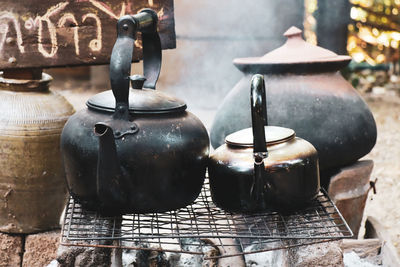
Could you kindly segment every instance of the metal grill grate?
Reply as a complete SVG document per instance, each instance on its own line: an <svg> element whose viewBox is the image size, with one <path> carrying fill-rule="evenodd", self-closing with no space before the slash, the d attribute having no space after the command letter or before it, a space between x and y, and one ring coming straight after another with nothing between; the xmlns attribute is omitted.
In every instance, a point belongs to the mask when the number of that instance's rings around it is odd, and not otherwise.
<svg viewBox="0 0 400 267"><path fill-rule="evenodd" d="M119 247L140 250L155 250L167 252L198 254L205 254L204 249L209 245L218 247L219 255L207 256L209 258L233 256L292 247L329 241L352 236L351 230L325 191L321 191L316 199L306 208L287 215L283 215L276 212L270 212L254 214L241 214L227 212L215 206L211 199L208 182L206 183L200 195L193 204L179 210L161 213L147 214L132 214L119 217L103 217L94 212L86 211L71 197L67 206L62 233L62 244L72 246ZM119 240L118 244L115 244L115 240Z"/></svg>

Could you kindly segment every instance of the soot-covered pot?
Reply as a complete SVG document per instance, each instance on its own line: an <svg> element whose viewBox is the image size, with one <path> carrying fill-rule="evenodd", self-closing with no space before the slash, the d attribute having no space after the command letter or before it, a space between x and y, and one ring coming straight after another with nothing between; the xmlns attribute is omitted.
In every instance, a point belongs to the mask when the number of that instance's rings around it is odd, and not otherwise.
<svg viewBox="0 0 400 267"><path fill-rule="evenodd" d="M265 103L265 91L263 75L255 75L251 82L251 106L252 128L243 129L226 137L225 144L216 149L210 158L209 167L209 178L212 198L216 205L229 211L250 212L264 211L268 209L285 210L300 208L316 197L319 191L319 171L317 150L308 142L295 136L295 132L291 129L273 126L267 126L267 115Z"/></svg>
<svg viewBox="0 0 400 267"><path fill-rule="evenodd" d="M234 60L235 66L244 73L244 76L229 93L219 108L213 123L210 134L213 148L223 145L226 135L251 126L250 105L248 98L248 85L253 74L259 73L263 74L268 87L267 95L269 123L275 125L293 129L298 136L305 139L314 145L318 152L321 171L352 163L369 152L375 144L377 133L375 121L369 108L355 89L341 75L338 71L349 63L351 59L349 56L341 56L322 48L305 42L301 37L302 31L292 26L285 34L288 39L284 45L259 58L239 58Z"/></svg>
<svg viewBox="0 0 400 267"><path fill-rule="evenodd" d="M177 99L151 89L142 89L143 83L145 88L155 88L161 64L161 45L156 29L157 15L152 11L146 10L134 16L124 16L117 22L118 37L113 49L110 65L110 75L112 91L108 91L95 95L87 101L88 108L77 113L68 120L62 133L62 150L68 185L70 194L87 208L97 210L105 214L113 214L159 212L176 209L190 204L198 195L203 184L209 149L209 139L206 129L196 116L186 111L186 104ZM129 76L136 31L142 31L143 48L144 76ZM128 87L131 79L133 88Z"/></svg>

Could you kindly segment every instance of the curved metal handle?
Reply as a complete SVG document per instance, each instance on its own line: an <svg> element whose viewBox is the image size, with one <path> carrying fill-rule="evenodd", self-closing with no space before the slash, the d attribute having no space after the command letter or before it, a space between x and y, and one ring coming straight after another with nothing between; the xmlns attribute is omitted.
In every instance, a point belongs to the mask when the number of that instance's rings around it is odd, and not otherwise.
<svg viewBox="0 0 400 267"><path fill-rule="evenodd" d="M130 75L133 50L137 28L137 23L131 16L127 15L120 18L117 24L117 30L118 36L113 48L110 63L110 77L111 87L116 101L115 114L116 117L128 119L129 113L129 79L127 79Z"/></svg>
<svg viewBox="0 0 400 267"><path fill-rule="evenodd" d="M265 208L264 193L264 181L265 171L264 160L268 155L267 147L265 137L265 131L264 126L267 125L266 100L264 79L262 75L257 74L253 76L251 83L251 113L252 119L253 141L254 170L254 179L250 194L256 203L261 208Z"/></svg>
<svg viewBox="0 0 400 267"><path fill-rule="evenodd" d="M251 113L252 119L253 141L254 146L252 151L256 154L262 153L258 156L262 156L262 154L265 154L264 159L267 155L267 150L265 136L265 131L264 127L267 123L266 100L264 79L262 75L257 74L252 77L251 83Z"/></svg>
<svg viewBox="0 0 400 267"><path fill-rule="evenodd" d="M157 27L158 17L156 12L150 9L143 9L139 14L145 15L146 14L150 15L152 19L152 25L148 25L144 26L142 32L143 54L143 73L146 78L144 85L145 88L150 88L155 89L157 81L158 80L161 68L162 54L160 37L157 31Z"/></svg>
<svg viewBox="0 0 400 267"><path fill-rule="evenodd" d="M146 9L135 15L125 15L118 20L117 27L117 39L112 51L110 63L110 76L111 86L116 102L115 112L114 117L118 118L129 119L129 79L136 35L138 31L142 31L143 43L143 57L144 71L147 81L144 86L150 88L154 88L159 76L161 65L161 45L159 36L157 32L157 14L152 10Z"/></svg>

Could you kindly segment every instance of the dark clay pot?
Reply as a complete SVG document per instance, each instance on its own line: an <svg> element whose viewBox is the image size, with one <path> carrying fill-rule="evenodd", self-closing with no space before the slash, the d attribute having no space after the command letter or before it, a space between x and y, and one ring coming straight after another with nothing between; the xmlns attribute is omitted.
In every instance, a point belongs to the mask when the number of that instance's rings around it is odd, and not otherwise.
<svg viewBox="0 0 400 267"><path fill-rule="evenodd" d="M377 133L375 121L367 105L356 91L340 74L338 70L344 67L350 62L351 58L347 56L339 56L328 50L306 43L301 37L301 31L293 27L284 34L289 38L285 45L271 52L260 58L250 58L236 59L234 63L245 75L227 96L218 110L211 129L211 140L213 147L217 147L224 143L224 139L228 134L251 126L250 105L248 98L248 87L252 74L257 73L263 74L268 88L266 95L268 110L268 120L269 124L293 129L299 137L303 138L313 144L318 152L321 171L351 163L367 154L375 145Z"/></svg>

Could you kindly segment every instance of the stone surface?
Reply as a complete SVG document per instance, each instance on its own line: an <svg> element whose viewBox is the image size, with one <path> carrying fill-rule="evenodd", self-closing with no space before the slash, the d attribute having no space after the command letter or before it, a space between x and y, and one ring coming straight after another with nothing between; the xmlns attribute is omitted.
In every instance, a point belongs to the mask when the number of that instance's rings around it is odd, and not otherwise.
<svg viewBox="0 0 400 267"><path fill-rule="evenodd" d="M339 241L334 241L322 243L302 246L285 249L272 250L265 252L245 255L246 262L246 266L270 266L289 267L294 266L298 267L313 266L343 266L343 254L340 246L341 242ZM253 245L246 248L244 252L248 252L256 250L267 249L272 249L275 247L301 245L302 242L307 242L307 240L287 240L282 243L272 243L261 245ZM230 266L236 266L235 264Z"/></svg>
<svg viewBox="0 0 400 267"><path fill-rule="evenodd" d="M376 238L372 239L366 239L358 240L348 239L344 239L341 246L344 254L355 253L359 258L359 259L369 263L378 265L382 265L381 248L382 250L382 241ZM357 258L353 256L349 258Z"/></svg>
<svg viewBox="0 0 400 267"><path fill-rule="evenodd" d="M109 267L111 264L111 249L103 248L84 247L66 246L60 245L57 254L57 260L60 267L80 266L95 267Z"/></svg>
<svg viewBox="0 0 400 267"><path fill-rule="evenodd" d="M360 266L365 267L379 267L383 265L381 264L374 264L361 258L358 254L352 251L348 253L344 253L344 265L347 267L356 267Z"/></svg>
<svg viewBox="0 0 400 267"><path fill-rule="evenodd" d="M273 250L264 252L245 255L245 260L246 266L262 266L264 267L271 266L288 267L288 250ZM276 245L274 241L272 244L256 245L252 245L246 248L244 252L248 252L256 250L270 249L283 244L277 244ZM235 264L231 266L236 266Z"/></svg>
<svg viewBox="0 0 400 267"><path fill-rule="evenodd" d="M21 235L11 235L0 233L0 265L1 267L16 266L20 266L21 264L21 258L23 239Z"/></svg>
<svg viewBox="0 0 400 267"><path fill-rule="evenodd" d="M369 216L374 216L386 230L390 239L386 239L386 244L391 243L397 250L397 257L400 258L400 211L399 207L400 199L400 185L399 181L400 173L400 144L399 140L400 124L400 95L398 90L395 95L393 91L389 91L384 95L380 95L368 94L366 98L368 104L371 108L378 126L378 137L376 146L366 158L374 160L374 169L371 176L373 180L378 179L376 186L377 191L377 195L372 195L368 198L365 213L365 218ZM400 85L398 80L396 85Z"/></svg>
<svg viewBox="0 0 400 267"><path fill-rule="evenodd" d="M367 184L369 185L369 179L374 165L372 160L360 160L353 164L342 168L340 170L336 175L332 176L329 187L329 193L334 200L348 198L348 194L352 192L356 193L363 194L362 188Z"/></svg>
<svg viewBox="0 0 400 267"><path fill-rule="evenodd" d="M400 260L397 250L395 246L391 237L391 234L385 226L376 218L372 216L368 216L365 224L366 230L365 237L378 238L382 243L382 247L380 252L382 260L382 266L399 266Z"/></svg>
<svg viewBox="0 0 400 267"><path fill-rule="evenodd" d="M293 248L289 250L289 266L303 267L314 266L343 266L343 253L340 245L342 241L331 241L333 242L328 242Z"/></svg>
<svg viewBox="0 0 400 267"><path fill-rule="evenodd" d="M363 215L367 196L370 189L370 176L374 165L372 160L361 160L351 165L341 168L338 174L331 177L328 193L340 211L353 232L355 238L357 238Z"/></svg>
<svg viewBox="0 0 400 267"><path fill-rule="evenodd" d="M59 246L60 233L59 229L55 231L47 232L36 234L26 236L25 245L25 252L24 252L22 265L23 267L38 266L44 266L49 265L51 261L55 259L58 246Z"/></svg>

